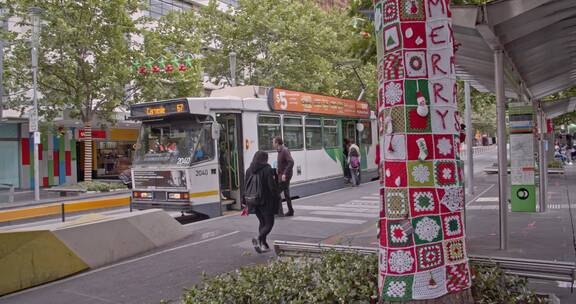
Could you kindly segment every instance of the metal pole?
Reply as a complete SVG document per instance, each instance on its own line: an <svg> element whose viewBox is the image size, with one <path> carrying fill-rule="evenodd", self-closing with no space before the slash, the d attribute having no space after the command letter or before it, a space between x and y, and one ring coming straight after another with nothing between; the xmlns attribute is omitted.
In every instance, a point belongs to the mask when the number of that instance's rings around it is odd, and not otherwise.
<svg viewBox="0 0 576 304"><path fill-rule="evenodd" d="M37 126L38 122L38 114L37 91L37 79L38 57L37 50L38 46L40 13L42 11L38 8L32 7L29 11L32 22L32 63L33 85L33 118ZM36 201L40 200L39 158L39 151L38 147L39 141L38 129L34 130L34 187L35 199Z"/></svg>
<svg viewBox="0 0 576 304"><path fill-rule="evenodd" d="M63 203L61 203L61 221L64 222L65 222L65 204Z"/></svg>
<svg viewBox="0 0 576 304"><path fill-rule="evenodd" d="M466 80L464 89L465 99L465 115L466 135L466 139L465 141L467 149L466 151L467 157L466 163L468 170L466 177L466 184L467 192L470 196L474 194L474 182L473 149L473 138L472 117L471 119L472 112L471 101L470 88L470 84Z"/></svg>
<svg viewBox="0 0 576 304"><path fill-rule="evenodd" d="M500 220L500 250L507 250L508 236L508 228L507 221L508 203L507 194L508 180L507 149L505 111L504 77L503 68L503 50L494 50L495 75L496 97L497 123L498 167L499 177L499 198L500 206L499 210Z"/></svg>
<svg viewBox="0 0 576 304"><path fill-rule="evenodd" d="M546 212L546 182L547 166L546 161L545 140L546 122L543 111L541 101L538 101L537 118L538 128L539 132L538 137L539 138L538 145L539 177L539 206L540 212Z"/></svg>
<svg viewBox="0 0 576 304"><path fill-rule="evenodd" d="M230 52L229 55L230 70L231 76L231 86L236 86L236 53L234 52Z"/></svg>
<svg viewBox="0 0 576 304"><path fill-rule="evenodd" d="M4 118L3 117L3 99L4 95L3 80L3 70L4 62L3 64L4 56L4 39L0 39L0 119ZM4 9L0 9L0 29L5 32L8 28L8 23L5 19L4 12L5 14Z"/></svg>

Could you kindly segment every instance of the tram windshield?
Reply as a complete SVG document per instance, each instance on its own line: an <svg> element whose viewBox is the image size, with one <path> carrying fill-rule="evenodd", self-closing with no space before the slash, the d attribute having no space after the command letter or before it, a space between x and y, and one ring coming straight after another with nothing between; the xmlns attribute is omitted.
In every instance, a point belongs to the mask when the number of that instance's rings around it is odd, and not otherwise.
<svg viewBox="0 0 576 304"><path fill-rule="evenodd" d="M214 145L211 135L211 118L208 116L193 116L192 118L188 117L184 119L165 121L142 122L139 139L136 145L134 164L139 165L165 165L188 166L195 163L214 158Z"/></svg>

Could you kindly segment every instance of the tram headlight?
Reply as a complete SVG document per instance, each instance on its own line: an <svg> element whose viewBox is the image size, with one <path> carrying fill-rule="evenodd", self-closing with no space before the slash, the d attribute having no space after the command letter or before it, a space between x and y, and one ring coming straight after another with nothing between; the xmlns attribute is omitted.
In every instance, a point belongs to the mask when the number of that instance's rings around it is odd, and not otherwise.
<svg viewBox="0 0 576 304"><path fill-rule="evenodd" d="M189 194L185 192L174 192L172 193L168 193L168 199L173 200L185 200L189 199Z"/></svg>

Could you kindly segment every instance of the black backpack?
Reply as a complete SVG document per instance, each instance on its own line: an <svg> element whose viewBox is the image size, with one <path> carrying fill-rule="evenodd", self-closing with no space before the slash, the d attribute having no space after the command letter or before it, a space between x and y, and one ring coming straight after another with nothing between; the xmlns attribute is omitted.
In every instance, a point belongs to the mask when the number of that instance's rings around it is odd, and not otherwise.
<svg viewBox="0 0 576 304"><path fill-rule="evenodd" d="M261 200L262 194L262 183L260 174L253 173L249 176L246 182L244 198L245 198L245 202L249 205L256 206L262 205L263 203L262 198Z"/></svg>

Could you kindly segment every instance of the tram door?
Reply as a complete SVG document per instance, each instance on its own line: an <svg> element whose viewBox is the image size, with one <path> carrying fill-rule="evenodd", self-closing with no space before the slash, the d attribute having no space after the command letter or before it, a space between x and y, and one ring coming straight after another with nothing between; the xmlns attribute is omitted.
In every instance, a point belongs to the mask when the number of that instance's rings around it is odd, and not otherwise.
<svg viewBox="0 0 576 304"><path fill-rule="evenodd" d="M346 120L342 122L343 130L342 134L343 138L343 143L345 139L357 141L356 134L356 121Z"/></svg>
<svg viewBox="0 0 576 304"><path fill-rule="evenodd" d="M241 145L241 114L222 113L217 115L217 122L221 125L222 129L220 133L219 142L219 150L220 188L222 204L230 206L229 208L236 209L240 209L241 200L241 191L243 183L243 172L244 172L242 160L243 159Z"/></svg>

